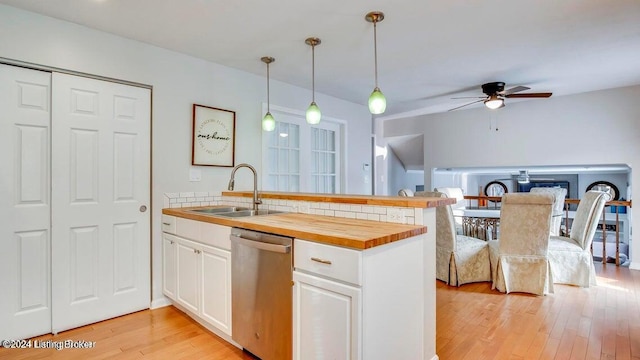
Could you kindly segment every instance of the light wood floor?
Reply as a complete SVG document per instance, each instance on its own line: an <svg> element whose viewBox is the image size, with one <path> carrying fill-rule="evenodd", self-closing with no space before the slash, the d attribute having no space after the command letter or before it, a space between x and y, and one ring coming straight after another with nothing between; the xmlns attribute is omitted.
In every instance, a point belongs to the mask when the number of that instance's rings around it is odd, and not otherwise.
<svg viewBox="0 0 640 360"><path fill-rule="evenodd" d="M623 359L640 360L640 272L626 268L597 264L599 286L588 289L559 285L555 285L555 294L541 297L518 294L505 295L491 290L489 283L468 284L456 289L437 281L437 352L441 360L476 359ZM70 350L34 349L26 350L0 349L0 359L171 359L213 359L217 360L238 359L251 359L251 357L213 335L172 306L150 311L144 311L65 332L55 336L42 336L38 340L75 340L96 341L96 348L89 350Z"/></svg>

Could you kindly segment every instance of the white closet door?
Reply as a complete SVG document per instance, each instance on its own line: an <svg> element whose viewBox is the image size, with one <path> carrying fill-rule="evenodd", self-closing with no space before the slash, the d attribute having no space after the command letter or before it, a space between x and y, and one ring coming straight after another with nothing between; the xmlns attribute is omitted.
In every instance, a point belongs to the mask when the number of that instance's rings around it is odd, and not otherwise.
<svg viewBox="0 0 640 360"><path fill-rule="evenodd" d="M0 294L0 339L21 339L50 332L51 327L50 266L50 169L49 165L50 73L0 64Z"/></svg>
<svg viewBox="0 0 640 360"><path fill-rule="evenodd" d="M52 329L53 333L147 308L150 304L150 210L145 210L150 204L150 90L86 78L54 73L52 81L53 90L52 106L52 207L52 278L54 284L52 294Z"/></svg>

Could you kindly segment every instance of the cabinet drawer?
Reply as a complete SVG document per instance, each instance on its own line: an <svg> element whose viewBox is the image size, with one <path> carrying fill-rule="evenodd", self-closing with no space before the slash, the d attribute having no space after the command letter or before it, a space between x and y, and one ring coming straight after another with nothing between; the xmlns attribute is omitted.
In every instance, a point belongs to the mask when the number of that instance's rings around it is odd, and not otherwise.
<svg viewBox="0 0 640 360"><path fill-rule="evenodd" d="M340 280L351 284L362 285L362 254L360 251L295 239L294 248L294 268L317 274L330 278Z"/></svg>
<svg viewBox="0 0 640 360"><path fill-rule="evenodd" d="M167 233L176 234L176 217L168 215L162 215L162 231Z"/></svg>

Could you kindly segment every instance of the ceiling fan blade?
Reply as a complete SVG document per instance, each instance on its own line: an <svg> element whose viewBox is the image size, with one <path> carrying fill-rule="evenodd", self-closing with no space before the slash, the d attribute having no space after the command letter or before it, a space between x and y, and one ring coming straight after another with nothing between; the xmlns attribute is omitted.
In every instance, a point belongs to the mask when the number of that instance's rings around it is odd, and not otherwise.
<svg viewBox="0 0 640 360"><path fill-rule="evenodd" d="M484 99L487 97L485 96L481 96L483 97L477 96L472 96L470 97L453 97L450 99Z"/></svg>
<svg viewBox="0 0 640 360"><path fill-rule="evenodd" d="M532 93L514 94L510 94L504 96L507 98L547 98L552 96L552 93L548 92L550 93Z"/></svg>
<svg viewBox="0 0 640 360"><path fill-rule="evenodd" d="M477 103L484 101L484 98L476 101L475 101L450 109L447 111L451 111L459 109L463 107L464 107Z"/></svg>
<svg viewBox="0 0 640 360"><path fill-rule="evenodd" d="M529 90L531 89L529 87L521 86L517 86L510 89L505 90L501 92L498 92L498 94L505 95L507 95L522 91Z"/></svg>

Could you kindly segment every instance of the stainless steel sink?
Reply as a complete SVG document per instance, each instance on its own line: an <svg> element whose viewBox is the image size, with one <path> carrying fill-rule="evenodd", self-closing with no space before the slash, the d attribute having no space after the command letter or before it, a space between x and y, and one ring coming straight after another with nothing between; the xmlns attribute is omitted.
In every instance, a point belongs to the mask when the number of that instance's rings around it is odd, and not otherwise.
<svg viewBox="0 0 640 360"><path fill-rule="evenodd" d="M220 213L212 214L213 216L228 217L242 217L255 216L286 213L282 211L269 210L265 209L259 210L243 210L228 212L224 212Z"/></svg>
<svg viewBox="0 0 640 360"><path fill-rule="evenodd" d="M248 208L242 207L218 207L214 208L210 208L194 209L188 211L195 212L205 214L212 214L223 213L240 211L249 210Z"/></svg>
<svg viewBox="0 0 640 360"><path fill-rule="evenodd" d="M217 207L215 208L211 208L193 209L188 211L194 212L211 216L228 217L243 217L265 215L286 213L282 211L270 210L266 209L254 210L244 207Z"/></svg>

